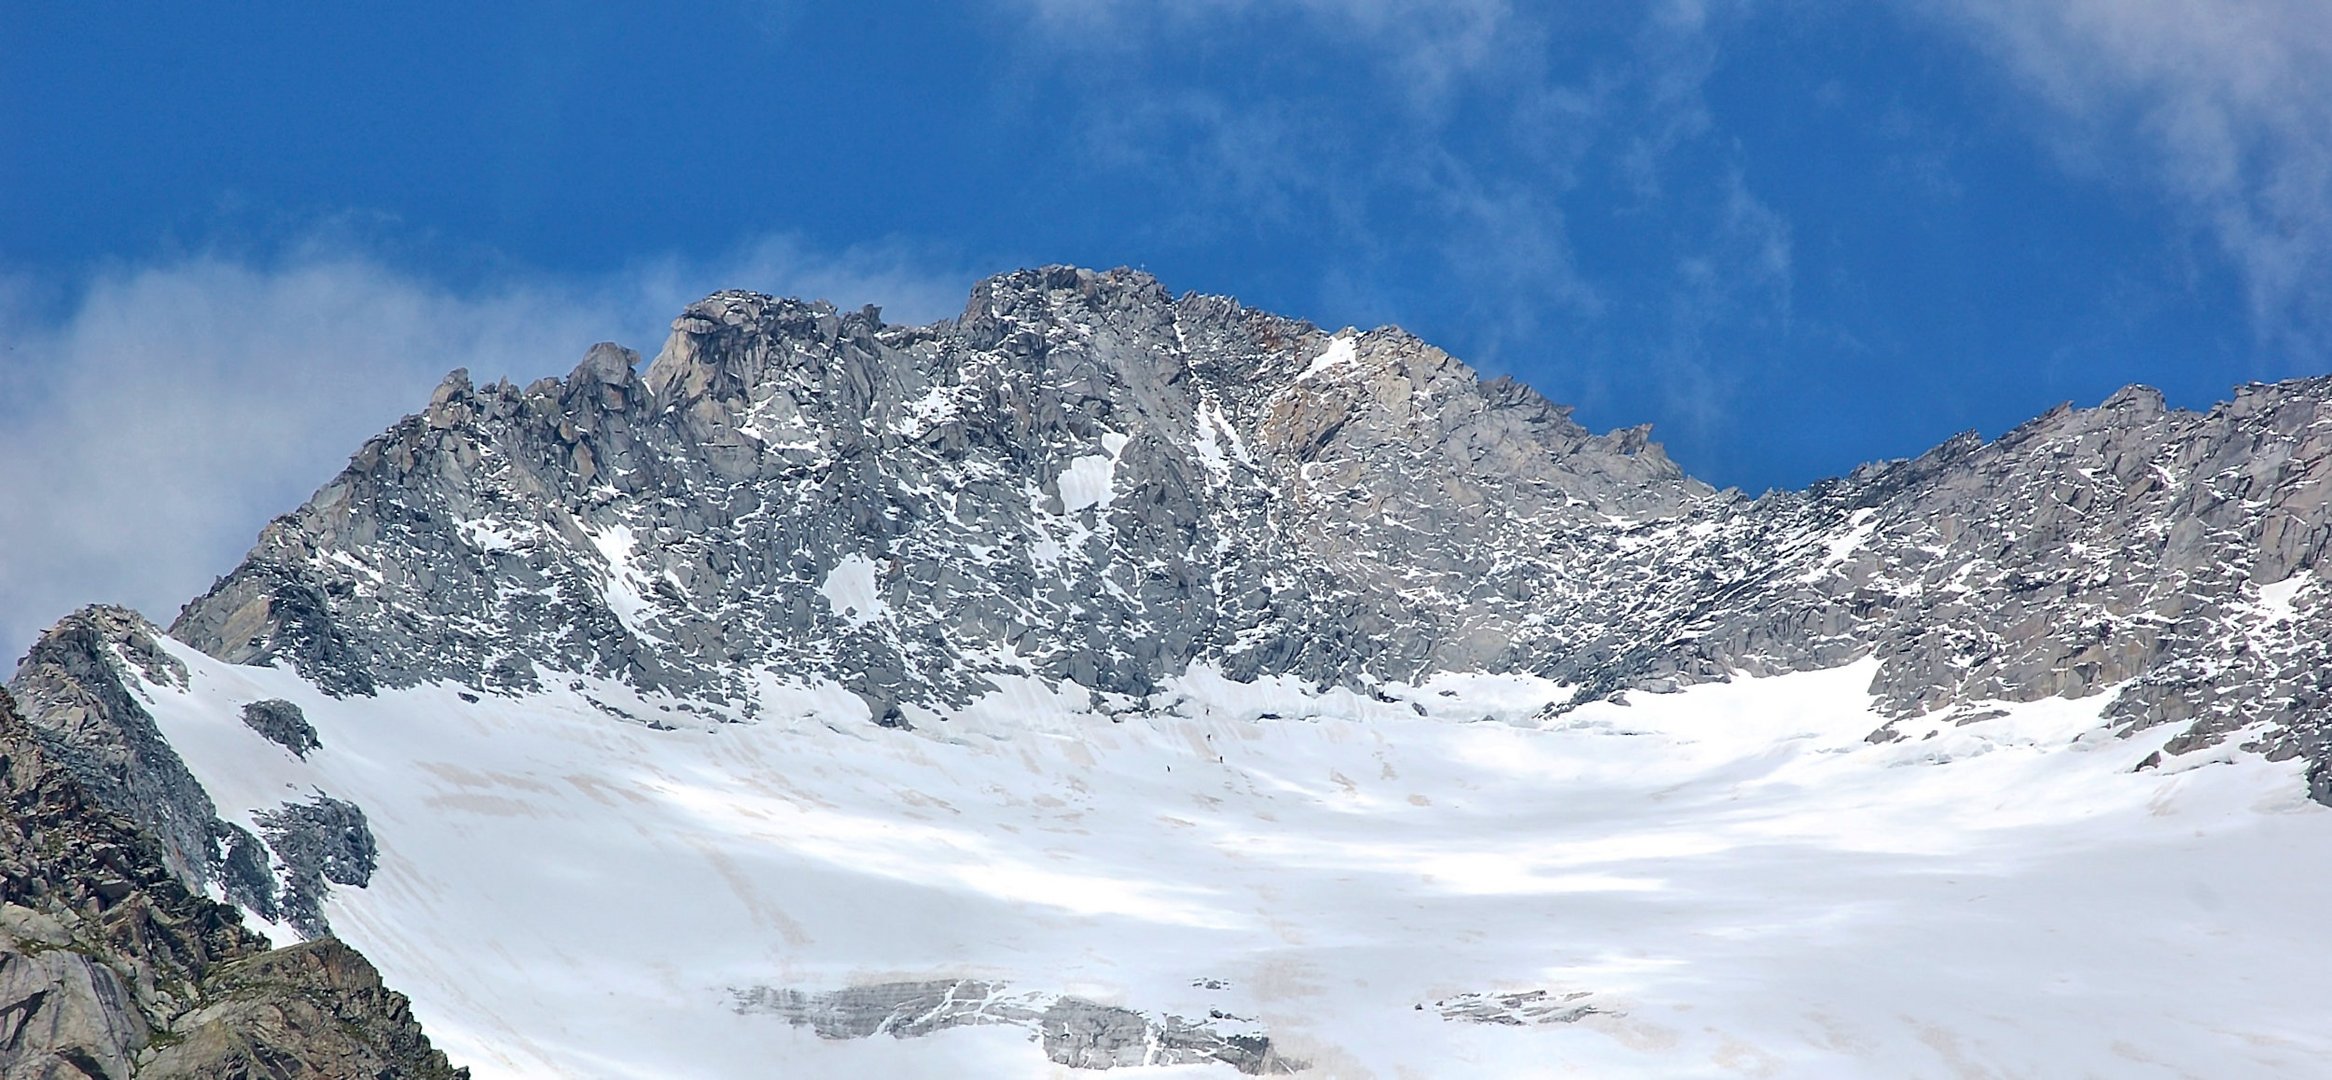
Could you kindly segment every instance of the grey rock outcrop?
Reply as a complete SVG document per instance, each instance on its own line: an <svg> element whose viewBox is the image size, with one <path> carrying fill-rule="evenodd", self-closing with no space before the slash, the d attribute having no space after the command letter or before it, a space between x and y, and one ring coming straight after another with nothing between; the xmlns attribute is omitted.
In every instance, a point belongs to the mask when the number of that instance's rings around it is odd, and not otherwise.
<svg viewBox="0 0 2332 1080"><path fill-rule="evenodd" d="M1905 717L1969 704L2117 692L2106 712L2129 731L2170 722L2187 725L2170 749L2194 749L2248 728L2247 745L2275 757L2327 758L2325 722L2332 717L2332 558L2332 378L2248 387L2206 414L2168 409L2151 389L2127 388L2093 410L2059 408L1989 443L1964 435L1917 459L1870 466L1812 489L1714 509L1685 524L1640 526L1638 566L1687 584L1645 591L1613 633L1629 645L1590 666L1558 668L1597 689L1677 683L1829 666L1868 655L1880 662L1871 688L1882 710Z"/></svg>
<svg viewBox="0 0 2332 1080"><path fill-rule="evenodd" d="M1588 1016L1610 1013L1593 1002L1593 993L1585 991L1556 992L1545 990L1511 992L1469 992L1433 1002L1433 1010L1447 1021L1512 1026L1574 1023Z"/></svg>
<svg viewBox="0 0 2332 1080"><path fill-rule="evenodd" d="M330 884L362 887L368 884L377 862L377 846L361 809L353 804L315 792L307 802L291 803L255 815L263 835L283 867L281 906L284 919L307 938L321 938L330 932L321 907Z"/></svg>
<svg viewBox="0 0 2332 1080"><path fill-rule="evenodd" d="M245 725L303 759L321 745L313 728L297 704L279 699L270 699L247 703L240 712Z"/></svg>
<svg viewBox="0 0 2332 1080"><path fill-rule="evenodd" d="M853 1039L884 1035L896 1038L917 1038L962 1026L1007 1025L1031 1030L1049 1061L1080 1070L1221 1062L1249 1075L1284 1075L1304 1070L1306 1062L1279 1054L1269 1037L1249 1022L1219 1014L1202 1021L1168 1014L1153 1015L1072 996L1013 990L1002 984L974 978L868 984L818 992L756 986L734 992L737 1013L774 1015L830 1039Z"/></svg>
<svg viewBox="0 0 2332 1080"><path fill-rule="evenodd" d="M451 1067L412 1018L407 998L383 985L377 972L359 953L336 939L325 938L239 958L218 968L205 983L203 1005L171 1022L167 1038L150 1053L135 1074L139 1080L166 1078L193 1080L243 1076L408 1078L426 1080L467 1078L469 1070Z"/></svg>
<svg viewBox="0 0 2332 1080"><path fill-rule="evenodd" d="M148 1039L130 992L112 968L66 948L71 939L60 930L10 938L0 956L0 1075L40 1080L130 1076L135 1052ZM19 924L32 914L29 909L11 908L7 913Z"/></svg>
<svg viewBox="0 0 2332 1080"><path fill-rule="evenodd" d="M1529 671L1578 685L1578 699L1878 658L1873 694L1897 718L1984 701L2106 693L2125 728L2186 724L2174 748L2207 745L2239 730L2252 748L2326 763L2332 606L2324 602L2329 381L2251 387L2206 414L2166 409L2157 393L2133 387L2092 410L2059 409L1989 444L1971 435L1801 491L1750 499L1691 480L1636 428L1596 436L1525 386L1490 380L1400 330L1334 333L1207 295L1172 296L1145 274L1047 267L981 282L961 317L927 327L886 326L875 313L729 291L690 306L645 374L628 351L600 345L565 379L479 387L456 371L421 412L372 440L307 504L270 525L246 561L182 611L171 633L232 662L285 662L337 695L448 679L482 692L516 693L585 674L668 692L721 716L750 717L754 671L830 677L860 694L874 722L913 726L982 692L1007 671L1075 682L1137 707L1167 677L1206 662L1241 680L1277 674L1357 688L1454 669Z"/></svg>
<svg viewBox="0 0 2332 1080"><path fill-rule="evenodd" d="M1207 1024L1170 1015L1158 1017L1072 997L1062 997L1045 1010L1038 1023L1042 1047L1049 1061L1075 1068L1097 1069L1220 1061L1247 1075L1282 1075L1300 1072L1308 1067L1305 1061L1280 1055L1267 1035L1222 1032Z"/></svg>

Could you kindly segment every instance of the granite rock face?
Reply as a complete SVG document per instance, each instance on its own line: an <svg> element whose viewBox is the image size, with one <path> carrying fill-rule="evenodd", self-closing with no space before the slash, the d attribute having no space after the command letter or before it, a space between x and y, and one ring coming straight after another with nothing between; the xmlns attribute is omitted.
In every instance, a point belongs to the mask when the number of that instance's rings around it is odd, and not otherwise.
<svg viewBox="0 0 2332 1080"><path fill-rule="evenodd" d="M2187 724L2179 749L2223 740L2326 762L2332 606L2325 603L2332 381L2253 386L2206 414L2166 409L2155 392L2132 387L2092 410L2058 409L1988 444L1971 435L1804 490L1752 499L1689 479L1637 428L1595 435L1525 386L1492 380L1398 329L1334 333L1207 295L1172 296L1147 274L1048 267L981 282L961 317L926 327L887 326L876 313L728 291L688 307L644 374L631 352L598 345L566 379L478 386L456 371L421 412L374 439L306 505L270 525L246 560L179 615L173 635L230 662L284 662L336 695L449 679L485 693L515 693L584 674L671 693L718 717L749 718L757 672L833 678L859 693L873 721L911 727L983 692L1006 671L1077 683L1133 708L1190 664L1358 687L1456 669L1528 671L1578 685L1581 699L1878 658L1873 694L1897 717L1998 700L2113 692L2112 715L2130 727Z"/></svg>
<svg viewBox="0 0 2332 1080"><path fill-rule="evenodd" d="M279 950L243 926L236 910L188 888L166 845L148 827L102 803L77 766L52 754L49 741L18 713L13 697L0 691L0 1076L30 1080L110 1080L243 1077L308 1078L387 1077L446 1080L468 1076L428 1045L402 996L386 989L364 958L329 938Z"/></svg>
<svg viewBox="0 0 2332 1080"><path fill-rule="evenodd" d="M221 966L206 983L204 1005L172 1022L169 1042L155 1050L135 1075L140 1078L209 1078L242 1076L393 1077L420 1080L467 1078L468 1070L451 1067L413 1019L405 996L383 986L378 974L361 955L336 939L325 938L256 954Z"/></svg>
<svg viewBox="0 0 2332 1080"><path fill-rule="evenodd" d="M2239 732L2250 749L2325 762L2332 707L2332 564L2332 378L2241 388L2234 400L2204 413L2168 410L2153 390L2128 388L2094 409L2059 408L1989 443L1964 435L1914 460L1867 466L1842 479L1635 530L1642 547L1633 564L1681 580L1624 620L1613 657L1565 667L1595 687L1647 686L1827 666L1872 654L1881 662L1871 690L1883 709L1900 717L1998 702L2115 693L2106 713L2130 729L2182 723L2173 753L2215 743ZM2320 765L2312 782L2319 800L2327 796Z"/></svg>
<svg viewBox="0 0 2332 1080"><path fill-rule="evenodd" d="M913 329L797 301L726 292L691 307L645 376L620 349L597 347L567 380L477 387L457 372L423 412L373 441L307 506L270 526L249 559L179 617L173 634L229 661L285 660L336 693L443 678L509 692L575 671L742 705L751 668L832 675L861 693L878 719L897 706L965 700L995 671L1027 671L1137 697L1199 659L1247 676L1287 672L1322 681L1529 661L1516 642L1471 628L1519 625L1538 607L1551 560L1510 558L1607 516L1675 513L1707 494L1634 431L1595 437L1522 386L1482 383L1460 362L1396 330L1340 336L1213 297L1173 298L1147 276L1053 268L984 282L960 321Z"/></svg>

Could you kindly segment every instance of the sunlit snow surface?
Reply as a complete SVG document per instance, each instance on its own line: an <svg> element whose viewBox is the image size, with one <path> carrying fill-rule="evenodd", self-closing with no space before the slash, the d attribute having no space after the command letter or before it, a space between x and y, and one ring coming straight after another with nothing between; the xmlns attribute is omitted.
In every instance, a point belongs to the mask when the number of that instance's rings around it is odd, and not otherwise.
<svg viewBox="0 0 2332 1080"><path fill-rule="evenodd" d="M1559 688L1485 676L1366 696L1233 684L1200 670L1154 701L1160 712L1112 717L1028 683L912 732L878 729L848 693L770 683L759 722L712 725L601 683L514 701L427 688L339 702L276 670L226 666L180 649L192 689L147 688L162 726L230 818L318 789L363 806L381 847L371 887L334 891L328 917L406 993L439 1045L482 1077L1101 1076L1051 1065L1023 1028L968 1026L917 1039L823 1040L772 1015L737 1013L733 992L968 976L1160 1013L1251 1016L1314 1077L2328 1075L2331 1061L2332 815L2304 801L2296 765L2228 752L2132 771L2171 731L2110 739L2095 718L2105 698L2042 702L1969 724L1905 723L1903 741L1870 745L1864 667L1712 686L1528 720ZM1446 1021L1431 1005L1459 994L1582 993L1598 1011L1574 1022L1513 1026ZM324 743L304 764L237 722L240 704L266 696L298 702ZM1125 1070L1107 1076L1236 1075L1211 1065ZM585 693L637 715L626 721L591 706Z"/></svg>

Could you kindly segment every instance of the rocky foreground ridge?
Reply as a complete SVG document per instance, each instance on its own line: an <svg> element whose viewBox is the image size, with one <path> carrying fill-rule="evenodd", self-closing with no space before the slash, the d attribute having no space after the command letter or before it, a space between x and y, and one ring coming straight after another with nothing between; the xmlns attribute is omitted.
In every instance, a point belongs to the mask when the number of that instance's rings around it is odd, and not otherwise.
<svg viewBox="0 0 2332 1080"><path fill-rule="evenodd" d="M1973 434L1803 490L1748 498L1686 477L1639 428L1595 436L1526 386L1491 380L1399 329L1334 333L1209 295L1172 296L1147 274L1049 267L981 282L960 319L917 328L797 300L724 292L688 308L653 365L602 344L566 379L478 387L457 371L421 412L370 442L310 503L270 525L246 561L183 611L171 634L224 660L287 663L339 695L445 679L507 695L580 671L674 693L720 715L751 716L756 672L832 677L858 692L878 723L914 725L982 692L998 671L1074 681L1138 708L1164 677L1204 662L1243 680L1275 674L1350 686L1467 668L1532 672L1581 687L1579 699L1879 658L1873 692L1895 716L2057 695L2115 694L2110 714L2129 728L2187 724L2179 750L2223 742L2325 762L2332 683L2332 606L2321 602L2332 530L2332 378L2250 386L2206 414L2166 408L2159 393L2133 386L2093 409L2059 408L1987 444Z"/></svg>
<svg viewBox="0 0 2332 1080"><path fill-rule="evenodd" d="M75 752L19 715L14 697L0 690L0 1076L24 1080L203 1080L390 1077L429 1080L468 1077L434 1050L411 1016L404 996L387 989L365 958L331 937L277 949L244 927L236 909L189 890L166 844L100 800L65 758Z"/></svg>

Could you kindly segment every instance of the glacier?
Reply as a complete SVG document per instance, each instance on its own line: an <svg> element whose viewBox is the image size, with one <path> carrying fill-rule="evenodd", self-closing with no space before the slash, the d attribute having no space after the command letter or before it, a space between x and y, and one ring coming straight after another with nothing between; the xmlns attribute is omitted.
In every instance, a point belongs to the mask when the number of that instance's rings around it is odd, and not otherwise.
<svg viewBox="0 0 2332 1080"><path fill-rule="evenodd" d="M1057 1076L1025 1026L971 1023L918 1037L829 1038L748 1005L756 992L961 980L1187 1018L1235 1017L1316 1076L2308 1075L2327 1058L2332 993L2317 976L2332 878L2295 856L2332 838L2332 813L2306 799L2296 764L2229 752L2136 769L2168 737L2113 738L2095 698L2002 705L1981 720L1898 725L1899 739L1873 744L1868 662L1541 713L1570 690L1537 679L1477 675L1322 694L1289 678L1239 684L1201 667L1172 682L1150 709L1028 679L913 731L878 727L847 689L763 674L764 716L752 723L713 722L617 684L471 702L443 684L335 700L288 671L224 664L171 642L188 679L139 684L160 727L230 818L315 790L366 806L382 848L372 884L330 893L330 923L377 964L452 1058L484 1077ZM242 724L240 704L270 697L298 703L323 743L303 760ZM1572 1005L1550 1021L1499 1008L1471 1019L1445 1002L1536 995ZM1223 1064L1183 1062L1127 1075L1231 1075Z"/></svg>

